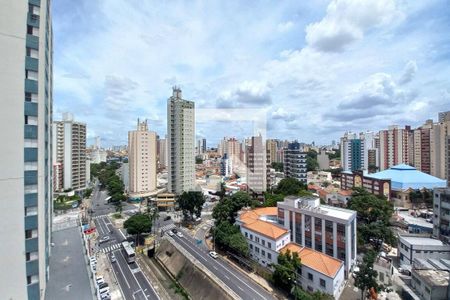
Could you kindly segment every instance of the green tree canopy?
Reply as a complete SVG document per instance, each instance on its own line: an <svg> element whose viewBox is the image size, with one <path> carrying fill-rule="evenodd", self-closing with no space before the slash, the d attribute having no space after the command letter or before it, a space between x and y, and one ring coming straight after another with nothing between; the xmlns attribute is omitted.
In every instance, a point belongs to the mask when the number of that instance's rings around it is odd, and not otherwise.
<svg viewBox="0 0 450 300"><path fill-rule="evenodd" d="M137 235L138 237L138 242L139 240L139 236L143 233L147 233L151 232L152 226L152 220L149 215L145 214L141 214L139 213L132 216L124 222L124 227L127 231L127 233L133 235Z"/></svg>
<svg viewBox="0 0 450 300"><path fill-rule="evenodd" d="M239 191L231 196L223 198L218 204L214 207L212 216L216 221L216 225L223 221L228 221L232 224L234 223L238 211L245 207L254 207L258 205L246 192Z"/></svg>
<svg viewBox="0 0 450 300"><path fill-rule="evenodd" d="M188 192L183 192L183 194L179 196L177 200L179 208L182 210L184 218L186 219L193 218L194 214L198 217L202 216L201 215L201 212L203 205L205 202L205 197L204 197L202 192L194 191L190 191Z"/></svg>
<svg viewBox="0 0 450 300"><path fill-rule="evenodd" d="M279 172L283 172L284 166L282 162L272 162L271 165L271 167L275 169L275 171Z"/></svg>
<svg viewBox="0 0 450 300"><path fill-rule="evenodd" d="M376 256L376 252L370 251L365 254L363 261L359 266L359 271L355 272L355 286L361 290L361 296L364 300L364 293L371 288L377 289L378 285L376 280L377 276L377 271L373 270L373 266Z"/></svg>
<svg viewBox="0 0 450 300"><path fill-rule="evenodd" d="M297 274L298 270L301 265L301 261L299 257L297 252L291 252L288 250L285 252L279 254L278 259L278 264L273 265L274 271L272 275L272 280L276 286L278 286L287 291L291 291L297 279Z"/></svg>
<svg viewBox="0 0 450 300"><path fill-rule="evenodd" d="M357 211L358 220L362 222L367 224L381 220L383 224L387 226L391 217L393 213L393 204L384 198L378 197L372 194L368 193L365 189L361 188L356 188L353 190L352 197L347 204L348 208Z"/></svg>
<svg viewBox="0 0 450 300"><path fill-rule="evenodd" d="M212 230L216 243L220 248L224 248L232 251L242 256L247 257L249 253L248 243L240 231L238 226L232 224L228 221L222 221Z"/></svg>
<svg viewBox="0 0 450 300"><path fill-rule="evenodd" d="M307 190L307 188L305 184L294 178L283 178L279 183L274 191L277 194L282 194L287 196L290 195L298 195L298 193L302 190Z"/></svg>

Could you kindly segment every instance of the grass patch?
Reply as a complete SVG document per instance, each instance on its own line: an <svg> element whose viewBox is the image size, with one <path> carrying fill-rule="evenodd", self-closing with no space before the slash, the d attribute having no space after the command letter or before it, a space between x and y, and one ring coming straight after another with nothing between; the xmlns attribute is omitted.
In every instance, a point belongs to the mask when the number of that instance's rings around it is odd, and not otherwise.
<svg viewBox="0 0 450 300"><path fill-rule="evenodd" d="M115 213L111 216L116 219L120 219L124 217L120 214L122 213L116 212L118 213Z"/></svg>

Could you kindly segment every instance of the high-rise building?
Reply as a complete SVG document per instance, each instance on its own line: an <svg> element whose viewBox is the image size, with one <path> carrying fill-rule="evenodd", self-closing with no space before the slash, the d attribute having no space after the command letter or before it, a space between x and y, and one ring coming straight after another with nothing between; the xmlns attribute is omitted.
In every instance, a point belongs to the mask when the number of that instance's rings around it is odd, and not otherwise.
<svg viewBox="0 0 450 300"><path fill-rule="evenodd" d="M222 156L220 164L220 173L222 176L229 177L232 173L232 162L228 157L227 153L226 153Z"/></svg>
<svg viewBox="0 0 450 300"><path fill-rule="evenodd" d="M165 139L159 139L157 140L158 160L158 167L163 169L167 168L168 164L167 145L167 138L163 138Z"/></svg>
<svg viewBox="0 0 450 300"><path fill-rule="evenodd" d="M450 115L444 117L443 122L434 123L430 129L430 174L438 178L450 180Z"/></svg>
<svg viewBox="0 0 450 300"><path fill-rule="evenodd" d="M427 120L425 124L413 130L411 136L412 140L410 150L411 164L417 169L427 174L431 174L431 162L430 133L433 126L433 120Z"/></svg>
<svg viewBox="0 0 450 300"><path fill-rule="evenodd" d="M129 192L131 195L146 194L156 190L157 179L156 174L157 174L156 145L156 133L148 130L147 120L140 122L138 118L137 125L137 129L133 131L128 131L128 147L129 169Z"/></svg>
<svg viewBox="0 0 450 300"><path fill-rule="evenodd" d="M319 154L317 156L317 160L319 165L319 169L321 170L325 170L329 169L329 157L325 150L321 150Z"/></svg>
<svg viewBox="0 0 450 300"><path fill-rule="evenodd" d="M54 172L53 191L61 191L70 189L75 190L81 190L87 188L86 167L86 123L75 122L71 113L64 113L61 121L53 121L53 168Z"/></svg>
<svg viewBox="0 0 450 300"><path fill-rule="evenodd" d="M197 155L201 155L202 153L202 143L201 145L202 141L201 140L197 140L196 153Z"/></svg>
<svg viewBox="0 0 450 300"><path fill-rule="evenodd" d="M268 155L268 161L269 165L277 161L277 141L272 139L268 139L267 141L266 139L266 147Z"/></svg>
<svg viewBox="0 0 450 300"><path fill-rule="evenodd" d="M369 132L362 132L358 134L350 132L346 132L340 141L341 156L341 160L342 168L347 171L366 170L371 168L378 167L376 141L375 142L376 137L373 132L367 131ZM372 158L369 163L369 157ZM371 155L368 154L371 152Z"/></svg>
<svg viewBox="0 0 450 300"><path fill-rule="evenodd" d="M287 148L284 149L284 171L285 177L290 178L294 178L306 184L307 180L307 174L306 159L307 153L302 151L299 143L297 141L288 144Z"/></svg>
<svg viewBox="0 0 450 300"><path fill-rule="evenodd" d="M43 299L49 275L49 264L52 216L52 106L53 102L52 79L52 44L53 40L50 1L1 1L0 18L0 90L3 106L0 112L0 121L4 143L0 149L0 156L2 160L0 171L0 187L3 199L0 214L2 225L0 231L0 265L2 270L0 274L0 283L1 299Z"/></svg>
<svg viewBox="0 0 450 300"><path fill-rule="evenodd" d="M386 130L381 130L379 133L379 150L380 170L384 170L396 165L401 164L411 164L410 150L411 136L412 132L410 126L405 126L405 128L400 128L396 125L392 125Z"/></svg>
<svg viewBox="0 0 450 300"><path fill-rule="evenodd" d="M433 234L438 238L445 241L445 242L450 243L450 216L449 212L450 208L450 188L435 188L433 191L434 198L433 201L434 212L433 225Z"/></svg>
<svg viewBox="0 0 450 300"><path fill-rule="evenodd" d="M167 116L168 148L168 189L170 193L180 194L185 191L194 190L195 186L195 102L182 99L182 92L180 88L174 86L173 94L168 100Z"/></svg>
<svg viewBox="0 0 450 300"><path fill-rule="evenodd" d="M204 137L202 140L202 153L206 153L207 149L206 143L206 139Z"/></svg>
<svg viewBox="0 0 450 300"><path fill-rule="evenodd" d="M246 154L247 156L247 173L246 171L247 179L247 183L250 190L256 193L261 193L266 191L267 184L266 180L267 180L266 174L267 170L266 154L265 145L261 135L251 138L250 144L247 148Z"/></svg>
<svg viewBox="0 0 450 300"><path fill-rule="evenodd" d="M447 112L439 112L438 117L438 122L440 122L449 121L450 119L450 111L445 111Z"/></svg>

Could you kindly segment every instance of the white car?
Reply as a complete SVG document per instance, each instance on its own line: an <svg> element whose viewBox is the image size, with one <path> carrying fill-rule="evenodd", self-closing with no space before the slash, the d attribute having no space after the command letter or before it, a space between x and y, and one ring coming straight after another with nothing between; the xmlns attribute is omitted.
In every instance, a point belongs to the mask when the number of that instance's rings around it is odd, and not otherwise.
<svg viewBox="0 0 450 300"><path fill-rule="evenodd" d="M173 235L174 237L174 233L172 231L168 231L167 234L172 237Z"/></svg>
<svg viewBox="0 0 450 300"><path fill-rule="evenodd" d="M183 238L183 234L182 233L178 231L176 234L178 237Z"/></svg>
<svg viewBox="0 0 450 300"><path fill-rule="evenodd" d="M97 279L96 280L97 286L102 284L105 283L103 276L99 276L95 278Z"/></svg>
<svg viewBox="0 0 450 300"><path fill-rule="evenodd" d="M110 240L110 237L108 236L104 236L104 237L100 239L99 243L102 244L100 243L106 242Z"/></svg>
<svg viewBox="0 0 450 300"><path fill-rule="evenodd" d="M212 258L217 259L218 258L218 254L214 251L210 251L209 254Z"/></svg>

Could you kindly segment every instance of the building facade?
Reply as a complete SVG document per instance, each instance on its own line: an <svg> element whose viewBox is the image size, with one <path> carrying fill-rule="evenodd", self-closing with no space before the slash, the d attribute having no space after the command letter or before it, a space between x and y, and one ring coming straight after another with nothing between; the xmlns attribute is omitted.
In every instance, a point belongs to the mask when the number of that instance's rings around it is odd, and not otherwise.
<svg viewBox="0 0 450 300"><path fill-rule="evenodd" d="M71 113L64 113L63 116L62 121L53 121L53 167L59 170L55 172L53 186L54 191L61 191L70 189L77 190L82 190L87 187L88 179L86 176L86 163L87 159L86 150L86 123L75 122Z"/></svg>
<svg viewBox="0 0 450 300"><path fill-rule="evenodd" d="M381 130L379 133L379 147L380 155L379 153L380 169L381 171L389 168L396 165L401 164L411 164L412 162L411 153L410 148L412 131L410 126L405 126L405 128L400 128L396 125L392 125L386 130Z"/></svg>
<svg viewBox="0 0 450 300"><path fill-rule="evenodd" d="M398 250L399 262L400 266L404 265L407 269L413 262L416 258L423 259L433 258L437 259L441 258L446 259L450 259L450 245L445 244L441 241L437 239L433 238L429 235L401 234L398 240Z"/></svg>
<svg viewBox="0 0 450 300"><path fill-rule="evenodd" d="M315 197L305 197L287 196L283 202L277 202L278 212L278 223L290 230L291 240L305 247L311 248L343 261L345 265L346 277L356 261L356 212L354 211L320 204L320 199Z"/></svg>
<svg viewBox="0 0 450 300"><path fill-rule="evenodd" d="M306 159L307 153L303 152L298 142L294 142L288 144L287 148L285 148L284 153L284 171L285 177L290 178L294 178L306 184L307 182L307 176Z"/></svg>
<svg viewBox="0 0 450 300"><path fill-rule="evenodd" d="M347 171L366 170L377 168L379 164L378 160L377 137L373 132L368 131L366 132L362 132L358 134L350 132L346 132L340 141L341 157L341 162L343 170Z"/></svg>
<svg viewBox="0 0 450 300"><path fill-rule="evenodd" d="M433 230L433 234L438 238L450 244L450 188L437 188L433 190L434 199L433 200L434 207Z"/></svg>
<svg viewBox="0 0 450 300"><path fill-rule="evenodd" d="M247 148L246 155L247 153L247 169L246 173L247 179L247 184L250 190L256 193L261 193L266 191L267 185L267 178L266 174L267 170L267 166L265 145L263 142L262 135L251 138L250 144Z"/></svg>
<svg viewBox="0 0 450 300"><path fill-rule="evenodd" d="M157 142L157 150L158 164L158 168L165 169L167 168L168 164L168 158L167 139L165 138L163 139L158 139Z"/></svg>
<svg viewBox="0 0 450 300"><path fill-rule="evenodd" d="M387 178L374 178L369 175L364 175L363 172L358 172L342 171L340 181L341 185L341 189L346 190L351 190L355 187L359 187L363 188L370 193L379 196L385 196L389 201L392 192L391 185L391 180Z"/></svg>
<svg viewBox="0 0 450 300"><path fill-rule="evenodd" d="M432 120L427 120L425 124L417 128L412 131L412 138L411 149L412 165L417 169L427 174L431 174L431 142L430 135L433 124Z"/></svg>
<svg viewBox="0 0 450 300"><path fill-rule="evenodd" d="M156 137L156 133L148 130L147 120L140 122L138 118L136 130L128 132L129 183L129 194L132 195L145 194L156 190L157 180Z"/></svg>
<svg viewBox="0 0 450 300"><path fill-rule="evenodd" d="M52 215L52 112L53 101L52 27L50 1L21 0L19 1L2 1L0 12L0 43L1 47L0 66L0 89L4 106L0 111L0 123L3 129L2 137L5 141L0 150L2 165L0 169L0 186L3 198L0 213L2 224L0 232L0 241L2 245L0 252L0 285L1 297L5 299L43 299L49 274L49 267Z"/></svg>
<svg viewBox="0 0 450 300"><path fill-rule="evenodd" d="M195 186L195 102L182 99L182 92L180 88L174 86L173 94L168 100L167 112L168 156L168 191L171 193L180 194L185 191L189 191L194 190Z"/></svg>
<svg viewBox="0 0 450 300"><path fill-rule="evenodd" d="M450 115L443 115L443 119L442 122L434 123L430 130L430 174L439 178L449 180L450 178L450 121Z"/></svg>

